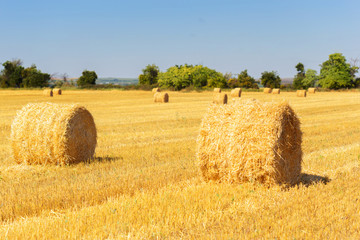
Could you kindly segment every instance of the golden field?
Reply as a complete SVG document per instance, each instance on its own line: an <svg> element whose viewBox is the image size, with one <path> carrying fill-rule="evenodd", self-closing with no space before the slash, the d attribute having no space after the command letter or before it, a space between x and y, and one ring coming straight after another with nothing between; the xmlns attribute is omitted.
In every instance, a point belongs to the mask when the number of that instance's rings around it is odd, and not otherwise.
<svg viewBox="0 0 360 240"><path fill-rule="evenodd" d="M169 92L170 102L166 104L154 104L151 91L64 91L62 96L47 97L39 90L0 90L0 239L276 239L360 239L360 92L334 92L310 94L305 98L298 98L294 92L283 92L279 95L243 91L242 98L254 98L264 101L288 101L300 118L303 135L303 168L302 183L289 189L283 189L277 186L269 188L255 183L236 185L203 182L195 158L196 141L202 117L212 99L213 92ZM93 114L98 132L98 142L95 159L91 162L68 166L17 165L12 159L9 139L11 126L17 110L27 103L46 101L60 103L78 103L84 105Z"/></svg>

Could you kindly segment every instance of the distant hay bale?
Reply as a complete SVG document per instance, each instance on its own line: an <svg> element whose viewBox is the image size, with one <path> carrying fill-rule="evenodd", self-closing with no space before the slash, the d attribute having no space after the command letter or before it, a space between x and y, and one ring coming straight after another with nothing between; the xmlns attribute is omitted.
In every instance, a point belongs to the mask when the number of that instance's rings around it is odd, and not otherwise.
<svg viewBox="0 0 360 240"><path fill-rule="evenodd" d="M272 88L264 88L264 93L271 93L272 92Z"/></svg>
<svg viewBox="0 0 360 240"><path fill-rule="evenodd" d="M315 93L317 89L315 88L308 88L308 93Z"/></svg>
<svg viewBox="0 0 360 240"><path fill-rule="evenodd" d="M221 93L221 88L214 88L214 92L217 93Z"/></svg>
<svg viewBox="0 0 360 240"><path fill-rule="evenodd" d="M53 93L52 89L44 89L43 94L43 95L53 97Z"/></svg>
<svg viewBox="0 0 360 240"><path fill-rule="evenodd" d="M62 95L62 90L59 88L54 88L53 90L53 94L58 95Z"/></svg>
<svg viewBox="0 0 360 240"><path fill-rule="evenodd" d="M154 102L157 103L165 103L169 102L169 97L168 93L156 92L154 95Z"/></svg>
<svg viewBox="0 0 360 240"><path fill-rule="evenodd" d="M272 94L280 94L280 89L273 89L272 92Z"/></svg>
<svg viewBox="0 0 360 240"><path fill-rule="evenodd" d="M223 93L214 93L213 98L213 103L218 104L227 104L228 99L227 94Z"/></svg>
<svg viewBox="0 0 360 240"><path fill-rule="evenodd" d="M93 157L97 141L97 136L96 127L92 116L88 110L84 107L73 104L37 103L30 103L18 111L11 127L11 145L13 158L17 163L36 164L50 164L65 165L85 161Z"/></svg>
<svg viewBox="0 0 360 240"><path fill-rule="evenodd" d="M153 88L152 91L153 93L160 92L161 92L160 88Z"/></svg>
<svg viewBox="0 0 360 240"><path fill-rule="evenodd" d="M241 95L242 89L240 88L236 88L232 90L231 91L230 96L233 98L237 97L241 97Z"/></svg>
<svg viewBox="0 0 360 240"><path fill-rule="evenodd" d="M296 95L297 93L297 97L306 97L306 90L297 90Z"/></svg>
<svg viewBox="0 0 360 240"><path fill-rule="evenodd" d="M211 104L202 121L199 135L197 139L197 151L196 155L204 180L207 181L211 180L221 182L239 183L256 181L266 185L277 184L292 185L298 182L301 173L302 151L301 147L302 139L302 133L300 129L300 121L291 107L286 103L261 103L256 100L249 100L245 101L239 101L232 105L220 105Z"/></svg>

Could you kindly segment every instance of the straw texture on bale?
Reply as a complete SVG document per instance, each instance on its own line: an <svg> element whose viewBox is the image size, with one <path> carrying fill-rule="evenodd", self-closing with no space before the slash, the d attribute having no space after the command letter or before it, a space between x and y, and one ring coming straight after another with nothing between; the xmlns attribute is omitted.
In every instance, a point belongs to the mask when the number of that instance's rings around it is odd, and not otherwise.
<svg viewBox="0 0 360 240"><path fill-rule="evenodd" d="M160 88L153 88L152 91L153 93L160 92L161 92Z"/></svg>
<svg viewBox="0 0 360 240"><path fill-rule="evenodd" d="M297 93L297 97L306 97L306 90L297 90L296 95Z"/></svg>
<svg viewBox="0 0 360 240"><path fill-rule="evenodd" d="M298 182L301 173L302 151L301 147L302 139L302 133L300 129L300 121L291 107L286 103L274 104L276 103L261 103L256 100L249 100L245 101L239 101L232 105L219 105L211 104L202 121L200 132L197 139L197 160L203 177L205 181L213 180L219 182L239 183L256 181L268 185L276 184L292 185Z"/></svg>
<svg viewBox="0 0 360 240"><path fill-rule="evenodd" d="M233 98L237 97L241 97L241 95L242 89L240 88L236 88L232 90L231 91L230 96Z"/></svg>
<svg viewBox="0 0 360 240"><path fill-rule="evenodd" d="M280 89L273 89L272 92L272 94L280 94Z"/></svg>
<svg viewBox="0 0 360 240"><path fill-rule="evenodd" d="M92 116L86 108L72 104L38 103L30 103L18 111L11 127L11 145L13 158L17 163L36 164L51 164L64 165L86 161L93 157L97 141L97 136L96 127Z"/></svg>
<svg viewBox="0 0 360 240"><path fill-rule="evenodd" d="M308 93L315 93L316 92L316 88L308 88Z"/></svg>
<svg viewBox="0 0 360 240"><path fill-rule="evenodd" d="M53 93L52 89L44 89L43 94L43 95L53 97Z"/></svg>
<svg viewBox="0 0 360 240"><path fill-rule="evenodd" d="M169 102L169 97L168 93L156 92L154 95L154 102L157 103L165 103Z"/></svg>
<svg viewBox="0 0 360 240"><path fill-rule="evenodd" d="M217 93L221 93L221 88L214 88L214 92Z"/></svg>
<svg viewBox="0 0 360 240"><path fill-rule="evenodd" d="M223 93L214 93L213 98L213 103L218 104L227 104L228 99L227 94Z"/></svg>
<svg viewBox="0 0 360 240"><path fill-rule="evenodd" d="M62 95L62 90L59 88L54 88L53 90L53 94L58 95Z"/></svg>
<svg viewBox="0 0 360 240"><path fill-rule="evenodd" d="M272 88L264 88L264 93L271 93L272 92Z"/></svg>

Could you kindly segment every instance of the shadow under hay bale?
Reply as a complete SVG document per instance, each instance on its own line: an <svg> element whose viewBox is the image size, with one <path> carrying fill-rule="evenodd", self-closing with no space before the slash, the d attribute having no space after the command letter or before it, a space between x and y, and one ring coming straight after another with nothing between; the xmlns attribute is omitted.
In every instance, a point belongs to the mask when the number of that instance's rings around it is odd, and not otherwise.
<svg viewBox="0 0 360 240"><path fill-rule="evenodd" d="M96 127L91 113L83 107L72 104L36 103L30 103L18 111L11 127L11 145L13 157L17 163L36 164L51 164L64 165L82 162L92 158L94 154L97 141L97 136Z"/></svg>
<svg viewBox="0 0 360 240"><path fill-rule="evenodd" d="M58 95L62 95L62 90L59 88L54 88L53 90L53 94Z"/></svg>
<svg viewBox="0 0 360 240"><path fill-rule="evenodd" d="M272 94L280 94L280 89L273 89L272 92Z"/></svg>
<svg viewBox="0 0 360 240"><path fill-rule="evenodd" d="M53 97L53 93L52 89L44 89L43 94L44 96L48 96Z"/></svg>
<svg viewBox="0 0 360 240"><path fill-rule="evenodd" d="M311 185L319 183L326 184L331 181L330 180L326 175L325 177L317 175L302 173L300 177L300 181L299 181L298 185L302 184L306 186L307 187Z"/></svg>
<svg viewBox="0 0 360 240"><path fill-rule="evenodd" d="M152 91L152 93L161 92L160 88L153 88Z"/></svg>
<svg viewBox="0 0 360 240"><path fill-rule="evenodd" d="M314 93L312 94L316 93L316 90L318 89L314 88L308 88L308 93Z"/></svg>
<svg viewBox="0 0 360 240"><path fill-rule="evenodd" d="M240 98L241 96L242 89L240 88L236 88L232 90L231 89L230 97L235 98Z"/></svg>
<svg viewBox="0 0 360 240"><path fill-rule="evenodd" d="M239 183L246 182L259 182L267 185L276 184L293 185L298 183L301 171L302 153L301 145L302 141L302 133L300 129L300 122L297 116L291 107L286 103L274 104L276 103L261 103L256 100L250 100L236 102L232 105L219 105L211 104L202 121L199 135L197 139L197 151L196 155L204 180L207 181L211 180L221 182Z"/></svg>
<svg viewBox="0 0 360 240"><path fill-rule="evenodd" d="M306 90L297 90L296 94L298 98L299 97L306 97Z"/></svg>
<svg viewBox="0 0 360 240"><path fill-rule="evenodd" d="M272 88L264 88L263 92L266 93L271 93L272 92Z"/></svg>
<svg viewBox="0 0 360 240"><path fill-rule="evenodd" d="M169 101L169 97L168 93L156 92L154 95L154 102L157 103L168 103Z"/></svg>
<svg viewBox="0 0 360 240"><path fill-rule="evenodd" d="M228 100L227 94L223 93L214 93L213 98L213 103L218 104L227 104Z"/></svg>
<svg viewBox="0 0 360 240"><path fill-rule="evenodd" d="M214 88L214 93L221 93L221 88Z"/></svg>

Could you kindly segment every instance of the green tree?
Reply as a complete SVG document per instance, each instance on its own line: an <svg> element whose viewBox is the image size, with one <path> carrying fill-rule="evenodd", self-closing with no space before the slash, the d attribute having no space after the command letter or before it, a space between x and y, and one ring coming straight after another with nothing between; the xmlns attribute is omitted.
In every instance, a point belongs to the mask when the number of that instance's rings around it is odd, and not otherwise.
<svg viewBox="0 0 360 240"><path fill-rule="evenodd" d="M238 87L243 88L254 88L255 83L255 79L252 77L248 75L247 69L243 70L238 76L238 80L239 84Z"/></svg>
<svg viewBox="0 0 360 240"><path fill-rule="evenodd" d="M305 77L305 69L303 64L302 63L298 63L295 67L297 69L297 73L294 78L293 83L293 88L297 89L301 89L304 88L303 84L303 80Z"/></svg>
<svg viewBox="0 0 360 240"><path fill-rule="evenodd" d="M356 87L356 82L355 75L359 68L355 66L351 66L350 64L346 62L346 58L340 53L335 53L330 55L329 54L329 59L321 64L321 68L320 72L319 83L323 88L335 89Z"/></svg>
<svg viewBox="0 0 360 240"><path fill-rule="evenodd" d="M261 76L260 81L261 79L261 84L265 87L275 88L279 88L281 83L281 79L275 70L270 72L266 71L262 73Z"/></svg>
<svg viewBox="0 0 360 240"><path fill-rule="evenodd" d="M302 81L302 86L305 88L314 87L318 80L317 71L312 69L307 69L305 74L305 78Z"/></svg>
<svg viewBox="0 0 360 240"><path fill-rule="evenodd" d="M96 84L96 80L98 77L95 71L91 71L85 70L82 72L82 76L77 80L77 85L81 87L92 85L94 85Z"/></svg>
<svg viewBox="0 0 360 240"><path fill-rule="evenodd" d="M26 88L31 87L44 87L48 86L48 83L50 79L50 74L44 73L37 69L36 65L33 64L31 67L24 69L22 73L23 77L23 79L22 86Z"/></svg>
<svg viewBox="0 0 360 240"><path fill-rule="evenodd" d="M146 84L147 85L152 85L157 83L158 82L159 68L159 67L154 64L150 65L150 64L143 69L142 70L143 73L139 75L139 84L142 85Z"/></svg>
<svg viewBox="0 0 360 240"><path fill-rule="evenodd" d="M22 73L24 69L21 60L15 60L11 61L6 61L6 62L2 64L4 68L1 73L0 84L1 87L10 87L17 88L21 87L21 86L23 79Z"/></svg>

